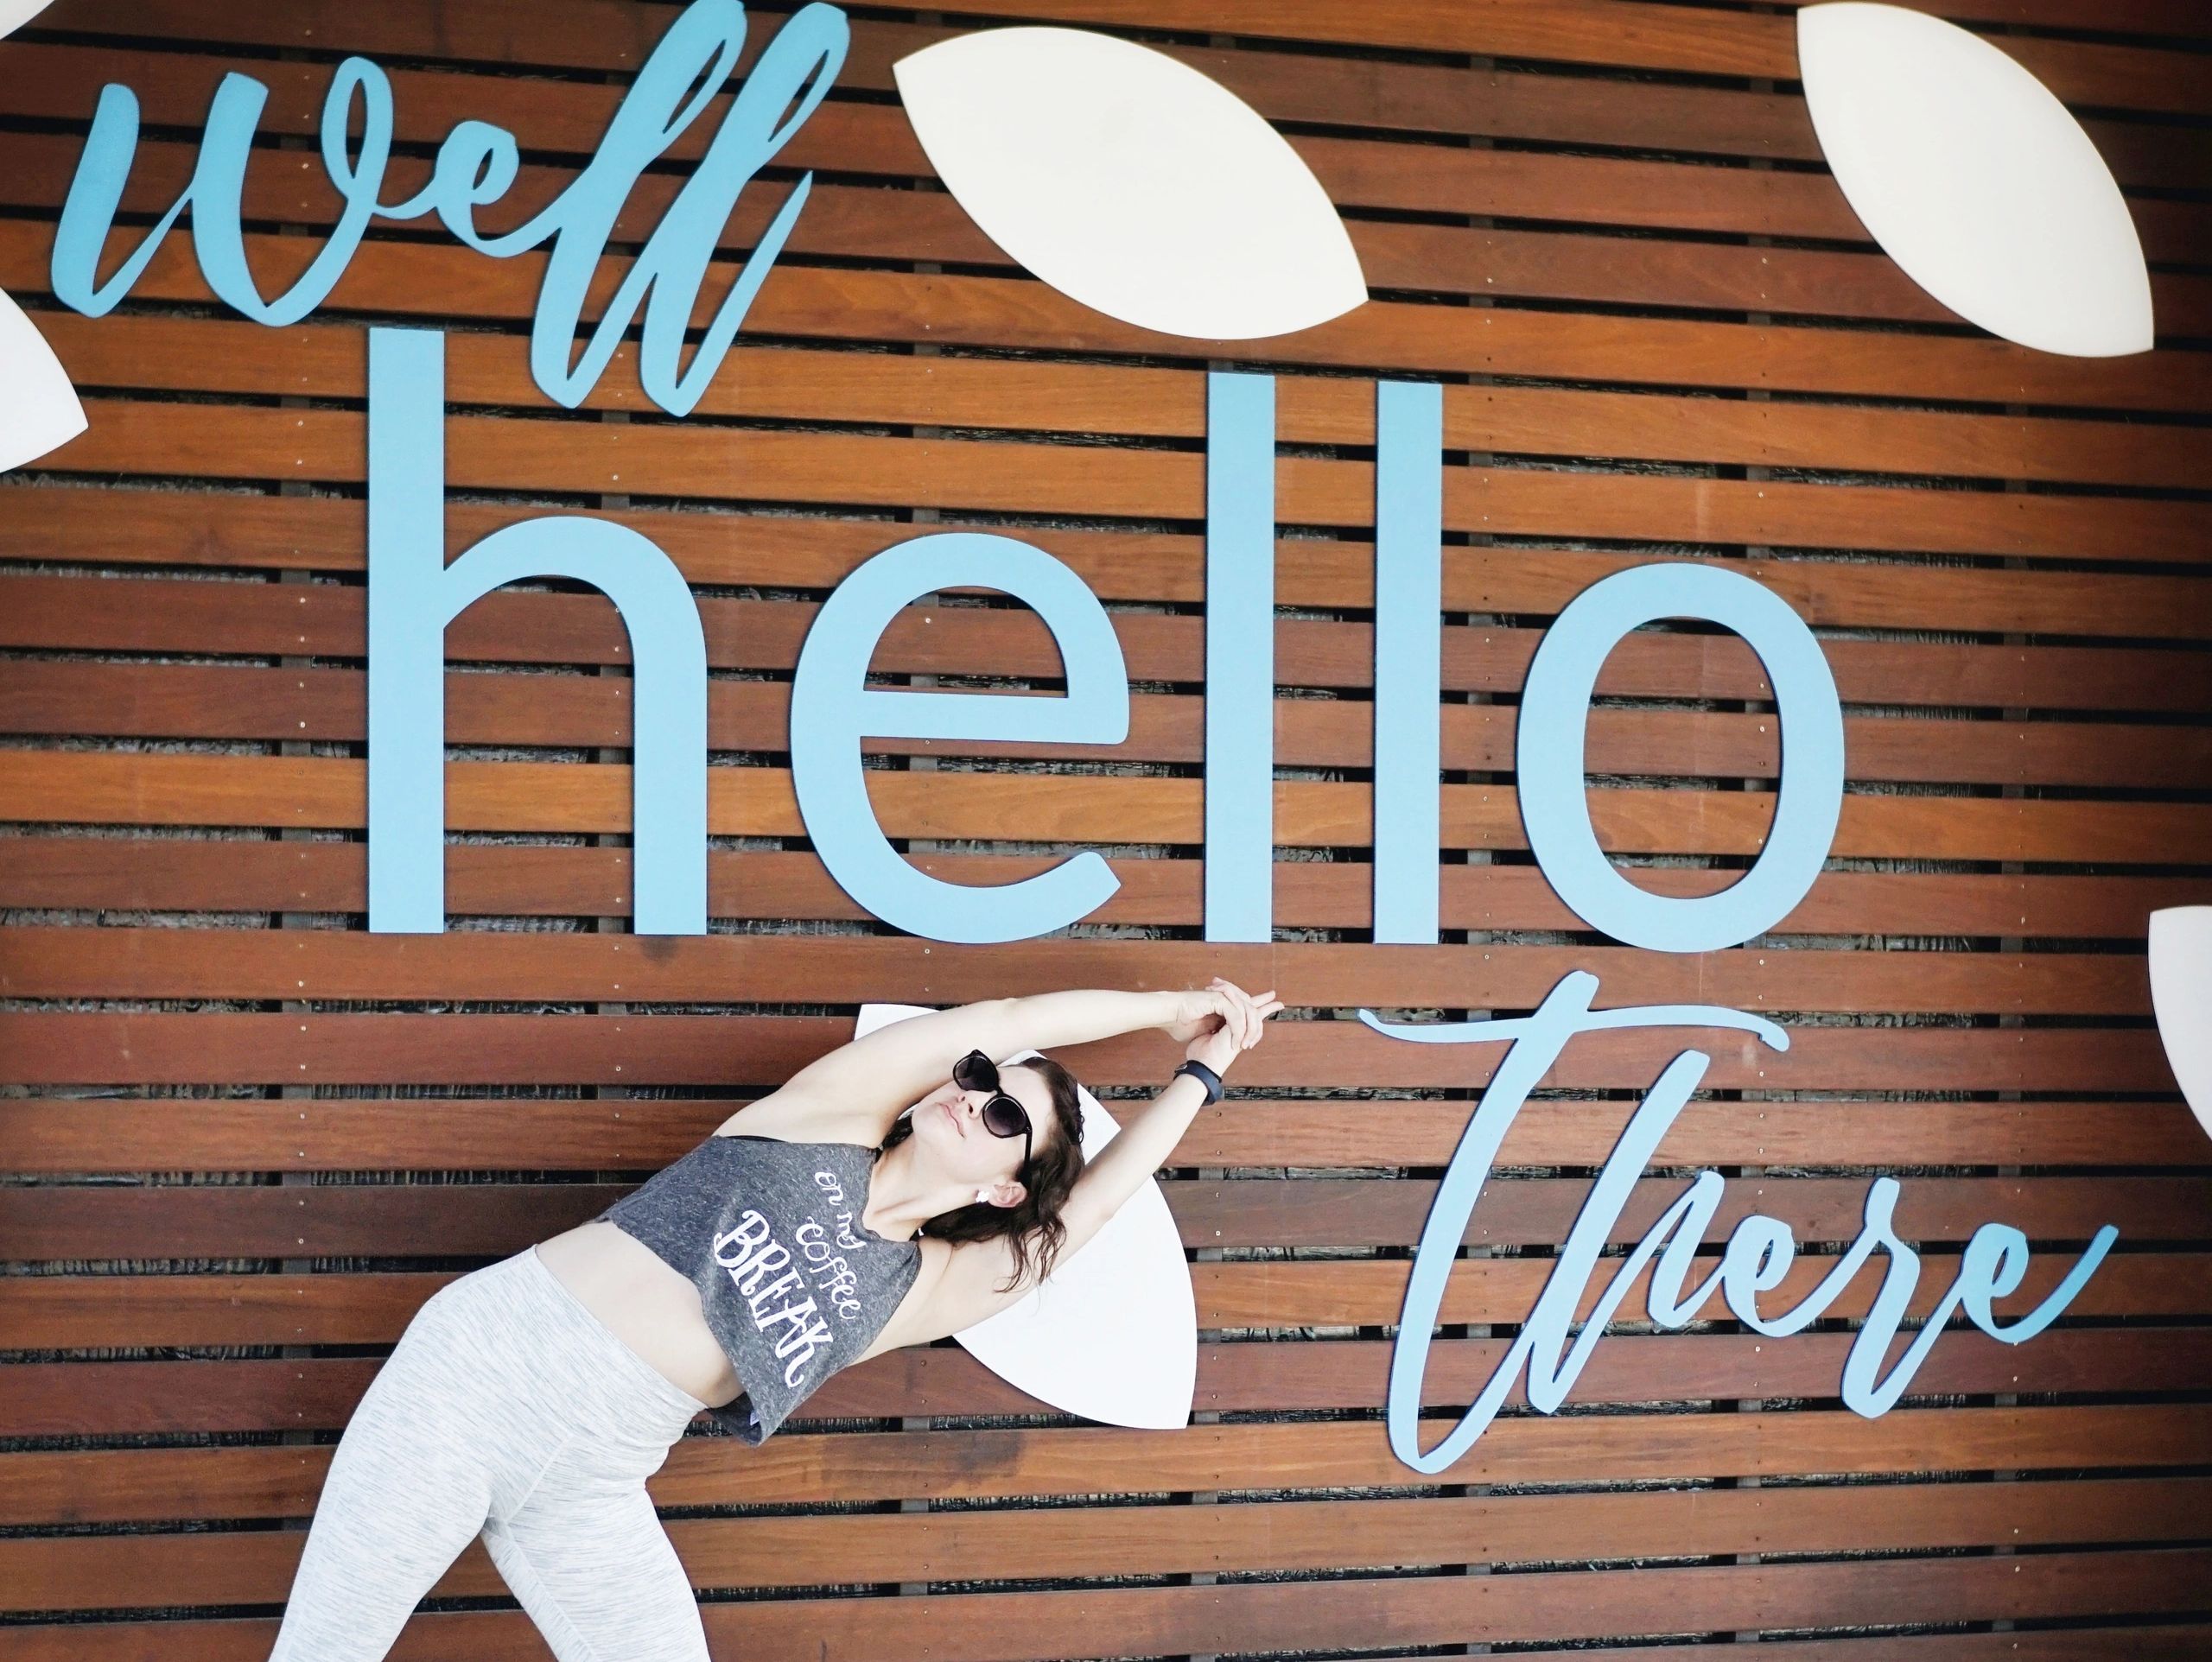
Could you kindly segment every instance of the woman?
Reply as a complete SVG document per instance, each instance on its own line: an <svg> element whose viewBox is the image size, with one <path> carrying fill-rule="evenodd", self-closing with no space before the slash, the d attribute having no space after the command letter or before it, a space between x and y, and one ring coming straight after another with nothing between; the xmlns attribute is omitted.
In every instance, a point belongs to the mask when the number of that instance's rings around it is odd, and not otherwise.
<svg viewBox="0 0 2212 1662"><path fill-rule="evenodd" d="M364 1395L332 1457L272 1655L272 1662L369 1662L385 1656L417 1603L474 1535L562 1662L704 1662L709 1653L689 1578L658 1521L644 1483L702 1411L757 1445L830 1373L883 1351L957 1333L1027 1297L1060 1253L1076 1252L1170 1156L1199 1106L1218 1100L1221 1075L1282 1005L1218 979L1199 991L1076 990L980 1002L896 1021L816 1060L599 1217L451 1282L423 1304ZM1171 1083L1086 1162L1075 1080L1047 1056L998 1069L992 1057L1160 1026L1187 1048Z"/></svg>

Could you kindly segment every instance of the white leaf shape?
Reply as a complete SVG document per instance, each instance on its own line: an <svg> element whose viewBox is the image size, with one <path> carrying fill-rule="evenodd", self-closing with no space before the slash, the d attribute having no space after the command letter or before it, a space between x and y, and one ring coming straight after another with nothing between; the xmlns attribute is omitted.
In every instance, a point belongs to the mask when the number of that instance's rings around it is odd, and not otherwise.
<svg viewBox="0 0 2212 1662"><path fill-rule="evenodd" d="M28 464L85 431L89 423L67 372L31 320L3 291L0 291L0 473Z"/></svg>
<svg viewBox="0 0 2212 1662"><path fill-rule="evenodd" d="M1147 1429L1179 1429L1187 1424L1194 1397L1197 1351L1196 1302L1175 1222L1156 1180L1148 1178L1088 1243L1057 1259L1052 1273L1024 1299L954 1335L978 1361L1006 1380L1054 1408L1106 1424ZM1083 1147L1088 1159L1119 1132L1119 1126L1086 1088L1082 1090ZM930 1008L922 1005L868 1004L860 1007L855 1037ZM996 1060L1012 1063L1039 1053L1026 1050Z"/></svg>
<svg viewBox="0 0 2212 1662"><path fill-rule="evenodd" d="M1802 79L1820 146L1844 194L1871 236L1917 285L1963 318L2008 340L2053 353L2100 358L2148 351L2154 342L2151 289L2139 242L2123 197L2092 141L2055 96L2017 61L1982 38L1933 16L1891 5L1840 0L1797 10L1797 42Z"/></svg>
<svg viewBox="0 0 2212 1662"><path fill-rule="evenodd" d="M0 0L0 38L3 38L25 23L46 8L51 0Z"/></svg>
<svg viewBox="0 0 2212 1662"><path fill-rule="evenodd" d="M1290 145L1250 107L1206 75L1154 49L1089 30L1025 25L955 35L901 59L892 68L912 124L942 182L989 238L1035 276L1087 307L1147 330L1205 339L1251 339L1306 328L1355 308L1367 293L1350 236L1320 184Z"/></svg>
<svg viewBox="0 0 2212 1662"><path fill-rule="evenodd" d="M2209 1135L2212 1135L2212 905L2165 909L2151 914L2148 934L2149 966L2157 1026L2171 1067L2194 1114Z"/></svg>

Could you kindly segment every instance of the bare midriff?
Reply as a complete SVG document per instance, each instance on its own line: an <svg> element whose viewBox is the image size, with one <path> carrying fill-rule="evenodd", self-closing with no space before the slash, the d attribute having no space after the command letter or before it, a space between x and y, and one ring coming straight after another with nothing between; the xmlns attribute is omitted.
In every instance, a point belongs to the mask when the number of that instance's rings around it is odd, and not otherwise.
<svg viewBox="0 0 2212 1662"><path fill-rule="evenodd" d="M705 1320L698 1291L692 1283L646 1246L609 1221L594 1219L537 1244L537 1252L557 1280L634 1352L678 1387L713 1406L725 1405L739 1394L741 1384Z"/></svg>

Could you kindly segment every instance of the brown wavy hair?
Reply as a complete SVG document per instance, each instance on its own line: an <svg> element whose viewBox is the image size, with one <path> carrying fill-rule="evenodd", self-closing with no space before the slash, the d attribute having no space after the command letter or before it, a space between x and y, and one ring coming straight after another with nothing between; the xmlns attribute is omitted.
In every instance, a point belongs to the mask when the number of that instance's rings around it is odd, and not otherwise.
<svg viewBox="0 0 2212 1662"><path fill-rule="evenodd" d="M1077 1080L1065 1067L1047 1056L1039 1055L1004 1065L1030 1069L1046 1080L1058 1134L1033 1135L1033 1154L1023 1178L1026 1192L1022 1201L1010 1208L977 1201L931 1218L921 1231L932 1238L952 1242L969 1242L1008 1238L1014 1259L1014 1277L997 1290L1004 1293L1020 1284L1034 1260L1039 1282L1050 1274L1067 1233L1059 1214L1086 1164L1081 1145L1082 1111ZM887 1151L912 1134L911 1115L900 1115L880 1146Z"/></svg>

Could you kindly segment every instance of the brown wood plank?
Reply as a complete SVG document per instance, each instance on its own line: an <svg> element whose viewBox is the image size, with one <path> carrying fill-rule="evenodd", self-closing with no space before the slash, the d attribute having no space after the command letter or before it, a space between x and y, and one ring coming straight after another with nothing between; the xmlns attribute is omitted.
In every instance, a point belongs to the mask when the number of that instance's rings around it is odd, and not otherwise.
<svg viewBox="0 0 2212 1662"><path fill-rule="evenodd" d="M1443 395L1447 447L1581 458L1593 455L1962 477L2189 487L2212 468L2212 441L2202 428L2171 424L1982 415L1778 399L1761 401L1539 387L1447 385ZM1205 433L1202 377L1182 369L936 356L927 358L741 343L701 399L699 414L1193 437ZM242 320L120 314L93 320L58 309L41 314L40 327L79 387L365 397L366 345L357 327L309 322L278 332ZM1284 441L1372 443L1372 388L1341 377L1279 377L1277 432ZM460 334L447 342L449 403L528 407L541 396L529 377L525 342L511 335ZM584 409L643 409L627 346L583 401Z"/></svg>
<svg viewBox="0 0 2212 1662"><path fill-rule="evenodd" d="M1395 1323L1402 1311L1408 1267L1398 1260L1277 1261L1195 1262L1191 1268L1203 1325L1271 1328ZM2128 1313L2147 1316L2196 1317L2212 1310L2212 1261L2182 1254L2125 1252L2107 1258L2069 1311L2082 1316ZM1459 1259L1452 1266L1439 1320L1478 1323L1524 1320L1553 1268L1546 1259L1503 1258ZM1923 1257L1923 1274L1912 1299L1915 1313L1926 1310L1956 1273L1956 1259L1933 1253ZM1816 1256L1797 1259L1773 1297L1786 1301L1813 1287L1828 1265ZM2025 1297L2056 1285L2063 1271L2060 1260L2042 1253L2031 1263L2022 1291ZM1839 1317L1862 1314L1872 1291L1872 1280L1862 1277L1844 1291L1834 1309ZM1639 1309L1646 1279L1638 1277L1624 1308ZM1586 1287L1577 1310L1586 1316L1600 1289Z"/></svg>
<svg viewBox="0 0 2212 1662"><path fill-rule="evenodd" d="M9 1259L47 1260L243 1256L430 1256L507 1253L595 1216L637 1184L584 1183L276 1186L246 1183L101 1184L54 1183L13 1189L0 1209L0 1248ZM2200 1239L2212 1177L1915 1177L1902 1181L1895 1227L1909 1241L1963 1241L1985 1222L1999 1218L2037 1240L2085 1241L2107 1222L2135 1243ZM1296 1246L1343 1249L1411 1246L1418 1240L1438 1187L1431 1179L1306 1178L1172 1179L1160 1183L1186 1247ZM1801 1240L1849 1241L1862 1227L1867 1177L1733 1177L1704 1239L1718 1243L1754 1211L1782 1220ZM1491 1177L1462 1235L1467 1244L1548 1246L1566 1239L1592 1189L1588 1178ZM1685 1189L1687 1177L1642 1179L1607 1234L1611 1244L1634 1244Z"/></svg>
<svg viewBox="0 0 2212 1662"><path fill-rule="evenodd" d="M0 1373L0 1421L21 1437L200 1434L343 1427L381 1362L350 1358L327 1361L61 1361L16 1364ZM1946 1335L1915 1375L1900 1406L1954 1394L2094 1392L2103 1397L2204 1391L2212 1382L2212 1329L2047 1332L2031 1347L2015 1348L1968 1329ZM1656 1335L1613 1334L1595 1350L1571 1393L1576 1405L1699 1404L1775 1398L1834 1400L1853 1339L1847 1333L1805 1335L1785 1345L1724 1335ZM1306 1341L1201 1344L1194 1401L1200 1412L1283 1412L1376 1408L1385 1399L1391 1347L1383 1342ZM1054 1414L956 1347L909 1350L842 1370L793 1412L792 1422L871 1417ZM1473 1400L1507 1355L1510 1341L1444 1341L1433 1345L1422 1383L1422 1403L1441 1411ZM1524 1389L1516 1384L1507 1405L1526 1407ZM6 1585L6 1550L0 1546L0 1587Z"/></svg>
<svg viewBox="0 0 2212 1662"><path fill-rule="evenodd" d="M0 1278L0 1311L29 1348L64 1350L130 1344L234 1347L283 1344L368 1345L393 1343L423 1301L463 1272L441 1271L225 1274L181 1272L19 1275ZM1296 1329L1395 1323L1402 1313L1408 1266L1404 1259L1197 1260L1190 1266L1199 1326L1203 1329ZM2069 1317L2184 1320L2212 1314L2212 1260L2192 1253L2128 1250L2107 1259L2069 1307ZM1525 1317L1553 1269L1542 1258L1458 1259L1449 1272L1440 1319L1452 1323L1518 1322ZM957 1351L925 1348L893 1353L852 1373L891 1390L921 1391ZM1911 1315L1923 1317L1957 1276L1958 1255L1929 1251L1909 1304ZM1834 1266L1833 1253L1802 1254L1772 1297L1780 1302L1801 1297ZM2063 1255L2039 1254L2031 1262L2020 1297L2044 1297L2064 1272ZM1862 1275L1840 1291L1833 1310L1838 1318L1864 1316L1875 1291L1876 1278ZM1792 1366L1795 1348L1768 1347L1765 1367ZM1603 1288L1594 1283L1580 1290L1577 1307L1586 1316ZM1719 1261L1711 1253L1698 1259L1692 1279L1701 1280ZM1641 1309L1643 1278L1624 1309ZM858 1401L881 1402L876 1384ZM2041 1351L2019 1350L2014 1359L2031 1360ZM1463 1341L1439 1342L1440 1354Z"/></svg>
<svg viewBox="0 0 2212 1662"><path fill-rule="evenodd" d="M289 1101L244 1099L92 1101L34 1097L0 1100L0 1170L20 1175L219 1170L351 1170L379 1166L415 1170L652 1169L677 1159L750 1099L431 1098L320 1100L306 1109ZM1662 1145L1667 1165L1767 1164L1790 1168L1943 1165L2148 1166L2177 1170L2212 1165L2212 1150L2182 1104L2133 1101L1895 1102L1852 1099L1688 1104ZM1389 1097L1354 1103L1237 1096L1199 1112L1176 1149L1179 1166L1381 1168L1446 1164L1468 1117L1466 1103ZM1554 1101L1514 1122L1499 1158L1502 1166L1599 1165L1618 1140L1631 1109L1625 1104Z"/></svg>
<svg viewBox="0 0 2212 1662"><path fill-rule="evenodd" d="M613 424L459 416L446 421L448 487L505 491L611 491L698 498L703 481L742 480L747 499L1029 513L1202 517L1203 457L1192 453L664 424ZM2212 521L2202 504L2152 500L1485 468L1445 466L1443 519L1446 529L1494 535L1675 538L1707 542L2048 557L2202 561ZM351 412L88 400L89 430L41 460L48 471L359 483L365 476L365 419ZM1372 465L1287 456L1276 464L1279 521L1362 527L1373 523Z"/></svg>
<svg viewBox="0 0 2212 1662"><path fill-rule="evenodd" d="M831 1018L651 1016L103 1014L13 1012L0 1014L0 1056L8 1083L545 1083L733 1085L734 1055L766 1082L779 1081L849 1035L849 1023ZM1854 1026L1795 1028L1788 1053L1764 1052L1748 1034L1699 1034L1697 1046L1714 1058L1703 1082L1707 1089L2010 1089L2042 1092L2171 1092L2174 1088L2154 1032L2146 1027L2038 1029ZM1240 1086L1307 1084L1322 1076L1354 1080L1364 1086L1473 1084L1487 1078L1494 1056L1458 1054L1459 1047L1398 1042L1349 1023L1288 1024L1240 1067ZM1600 1033L1581 1037L1545 1082L1562 1088L1644 1088L1684 1042L1637 1033ZM1084 1078L1164 1078L1166 1058L1138 1059L1110 1040L1102 1047L1062 1047Z"/></svg>
<svg viewBox="0 0 2212 1662"><path fill-rule="evenodd" d="M912 941L714 935L644 943L619 936L454 933L429 937L316 930L0 927L0 999L588 1001L612 992L626 1003L865 1002L915 973ZM1272 982L1289 1005L1533 1009L1560 978L1579 968L1600 975L1606 1005L1699 1002L1770 1012L1966 1012L2142 1016L2152 1007L2145 960L2118 955L1922 953L1906 986L1887 955L1850 950L1738 948L1704 954L1656 954L1633 948L1505 946L1452 955L1448 986L1437 962L1412 959L1396 975L1332 945L1281 943L1268 949ZM941 942L927 971L933 1001L957 1004L1058 980L1082 986L1202 986L1218 946L1058 939L978 947Z"/></svg>
<svg viewBox="0 0 2212 1662"><path fill-rule="evenodd" d="M17 1012L0 1014L0 1052L10 1083L340 1082L688 1084L733 1086L731 1056L742 1054L762 1081L779 1081L849 1034L837 1018L782 1017L426 1015L86 1014ZM2154 1033L2147 1028L2035 1028L1797 1026L1787 1053L1769 1052L1750 1033L1700 1033L1697 1046L1714 1058L1704 1088L1769 1090L1846 1088L2170 1092L2173 1088ZM1263 1058L1255 1052L1239 1068L1241 1085L1304 1084L1322 1077L1355 1079L1366 1087L1478 1082L1494 1058L1459 1054L1461 1047L1397 1041L1350 1021L1284 1023ZM1644 1088L1683 1042L1653 1031L1595 1033L1580 1037L1545 1082L1561 1087ZM1064 1049L1086 1078L1150 1079L1157 1046L1130 1037Z"/></svg>
<svg viewBox="0 0 2212 1662"><path fill-rule="evenodd" d="M365 593L355 585L224 583L149 577L131 580L42 575L0 575L0 645L55 650L357 657L365 655ZM1845 702L1993 707L2212 712L2212 655L2195 650L2075 646L1986 646L1829 637L1821 648ZM491 663L605 664L627 663L627 634L603 597L501 590L469 606L446 634L449 658ZM1056 678L1064 671L1057 650L1034 619L1001 608L907 606L886 628L870 662L881 673L969 674L984 663L998 676ZM1596 684L1601 696L1770 700L1773 692L1754 653L1736 638L1639 630L1611 653ZM710 669L791 669L818 607L810 601L698 599ZM1372 624L1279 618L1274 627L1277 684L1354 689L1374 686ZM1538 629L1446 624L1440 627L1440 686L1452 692L1518 692L1543 631ZM1120 611L1108 614L1132 680L1203 681L1205 667L1202 618ZM1867 587L1887 580L1885 568L1868 568ZM1586 566L1565 580L1591 577Z"/></svg>
<svg viewBox="0 0 2212 1662"><path fill-rule="evenodd" d="M1620 0L1516 0L1514 4L1440 9L1422 0L1376 0L1351 13L1311 0L1274 0L1239 10L1236 33L1248 37L1330 44L1351 44L1787 81L1796 77L1792 20L1685 6L1654 10ZM106 8L80 3L45 26L203 42L347 51L452 61L607 69L634 68L665 27L661 14L597 0L560 0L526 28L504 18L432 26L404 8L372 22L338 0L217 3L217 0L140 0ZM2006 46L2064 101L2097 105L2200 114L2210 106L2186 55L2145 48L2008 36ZM1167 0L1005 0L973 9L981 16L1125 29L1187 27L1187 16Z"/></svg>
<svg viewBox="0 0 2212 1662"><path fill-rule="evenodd" d="M2105 1617L2094 1627L2064 1626L1984 1633L1880 1634L1872 1637L1768 1641L1769 1652L1790 1662L1869 1662L1877 1658L1904 1658L1908 1662L2196 1662L2212 1626L2176 1623L2153 1615L2151 1625L2114 1625ZM161 1657L163 1662L229 1662L267 1654L276 1627L274 1621L199 1619L167 1623L113 1622L99 1624L104 1656L125 1659ZM543 1646L519 1615L495 1613L418 1616L409 1628L404 1653L410 1658L534 1659ZM78 1626L26 1625L21 1654L35 1662L73 1657ZM1623 1652L1636 1662L1700 1662L1701 1643L1634 1646ZM1579 1641L1568 1648L1516 1649L1528 1662L1580 1662L1588 1647ZM818 1626L804 1634L805 1642L820 1646ZM1417 1662L1409 1656L1376 1658L1373 1662ZM882 1654L897 1658L907 1654L894 1646Z"/></svg>
<svg viewBox="0 0 2212 1662"><path fill-rule="evenodd" d="M1166 1432L1098 1427L781 1434L740 1455L721 1437L684 1437L647 1485L659 1507L804 1504L925 1495L949 1500L1088 1494L1102 1469L1114 1470L1124 1492L1358 1487L1396 1490L1433 1483L1395 1461L1379 1420L1198 1424ZM1703 1477L2161 1469L2205 1463L2212 1419L2203 1404L1899 1409L1872 1421L1846 1411L1763 1410L1726 1414L1616 1413L1502 1416L1452 1471L1452 1481L1481 1484L1555 1484ZM38 1521L108 1516L305 1517L312 1512L331 1446L259 1446L10 1453L0 1489L12 1514Z"/></svg>
<svg viewBox="0 0 2212 1662"><path fill-rule="evenodd" d="M2212 358L2182 351L2117 359L2063 358L1987 339L1611 316L1372 300L1339 319L1284 339L1269 357L1284 365L1548 377L1667 386L1713 386L2114 409L2200 410L2212 406ZM1189 342L1114 321L1030 280L808 268L801 280L766 282L747 316L751 334L850 340L927 340L948 346L1016 346L1077 352L1135 352L1190 358ZM364 244L327 303L332 308L449 320L461 308L472 318L518 322L533 311L540 268L537 255L492 263L464 247L385 240ZM45 294L51 234L31 221L0 220L0 286L17 295ZM212 302L187 245L172 241L150 262L133 298ZM289 279L319 244L310 239L247 236L248 258L268 286ZM737 273L734 263L717 263L702 291L719 295ZM583 310L594 318L615 286L612 275L601 277Z"/></svg>
<svg viewBox="0 0 2212 1662"><path fill-rule="evenodd" d="M0 731L42 735L365 740L365 676L353 670L0 660ZM2192 789L2212 774L2212 727L2115 727L2113 724L2004 723L1883 716L1845 719L1847 777L1858 780ZM450 674L446 676L448 742L573 748L631 744L629 688L620 680L588 676ZM1781 733L1771 716L1598 707L1586 722L1588 771L1618 775L1777 777ZM1373 766L1374 710L1370 701L1290 699L1277 702L1276 758L1283 766ZM789 682L720 681L708 687L708 745L715 751L782 752L789 744ZM1115 749L1120 760L1199 762L1204 757L1203 701L1194 696L1132 694L1128 738ZM1513 771L1516 714L1510 707L1449 705L1440 717L1444 768ZM939 740L862 738L864 752L941 755L953 747ZM1048 743L1007 742L995 754L1054 760L1065 748Z"/></svg>
<svg viewBox="0 0 2212 1662"><path fill-rule="evenodd" d="M361 913L365 908L365 853L360 842L284 842L224 838L12 836L0 866L0 905L200 912ZM1827 871L1775 933L2053 936L2140 940L2152 910L2212 901L2212 879ZM629 916L631 907L626 852L570 847L460 844L446 851L450 915ZM859 919L864 913L810 852L709 852L711 917ZM1573 929L1573 919L1533 866L1444 865L1440 870L1440 928ZM1276 918L1303 927L1362 927L1371 923L1372 871L1364 861L1280 864L1275 873ZM1199 917L1202 884L1197 860L1107 856L1121 886L1091 917L1100 923L1191 924ZM948 853L916 856L917 866L951 881L1011 883L1048 868L1058 856ZM1659 893L1713 893L1735 879L1732 872L1684 867L1646 867L1637 879Z"/></svg>
<svg viewBox="0 0 2212 1662"><path fill-rule="evenodd" d="M2188 1540L2211 1497L2202 1479L1805 1488L1781 1493L1701 1489L1612 1494L1542 1494L1261 1502L1235 1507L997 1508L955 1519L927 1513L670 1520L668 1532L696 1585L721 1588L974 1579L978 1564L998 1565L1001 1576L1071 1576L1275 1569L1386 1568L1416 1562L1537 1564L1726 1553L1745 1541L1770 1553L1994 1545L2047 1545ZM185 1588L197 1604L282 1602L297 1561L299 1538L261 1530L117 1538L63 1537L0 1540L0 1607L16 1611L119 1609L175 1602ZM504 1586L480 1545L474 1544L431 1590L435 1597L499 1595Z"/></svg>
<svg viewBox="0 0 2212 1662"><path fill-rule="evenodd" d="M344 759L11 750L0 754L0 820L121 825L359 828L365 815L365 763ZM2212 835L2212 809L2193 803L1847 794L1830 853L1836 857L2162 863ZM1203 842L1202 781L1100 776L1075 802L1052 776L991 773L988 792L958 792L941 776L868 770L868 796L886 836L995 840L1014 821L1032 837L1053 841ZM627 764L448 762L446 821L450 829L617 833L630 830L631 786ZM1588 792L1596 837L1610 853L1756 853L1771 817L1768 794L1629 788ZM1274 841L1287 846L1357 847L1371 834L1369 785L1278 780L1274 791ZM717 767L709 771L709 833L725 835L804 836L787 769ZM1509 786L1442 785L1444 847L1510 849L1526 847L1515 793Z"/></svg>

